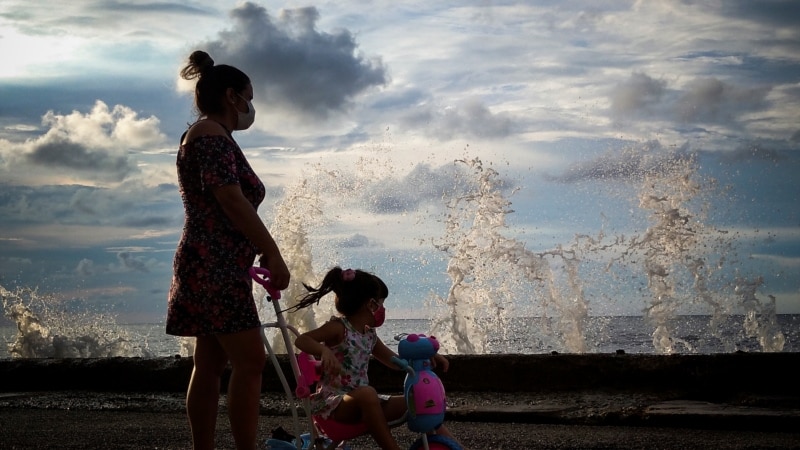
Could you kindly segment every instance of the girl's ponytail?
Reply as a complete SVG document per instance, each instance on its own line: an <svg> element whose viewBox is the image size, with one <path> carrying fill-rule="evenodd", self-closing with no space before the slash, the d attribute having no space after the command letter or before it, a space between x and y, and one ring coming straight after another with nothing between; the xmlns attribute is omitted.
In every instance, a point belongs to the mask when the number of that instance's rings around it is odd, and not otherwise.
<svg viewBox="0 0 800 450"><path fill-rule="evenodd" d="M369 299L387 298L388 290L383 282L373 274L360 270L348 269L344 270L337 265L325 275L319 287L314 287L303 284L308 292L302 296L298 304L290 309L297 310L319 303L320 299L331 292L336 293L336 310L346 316L356 313Z"/></svg>
<svg viewBox="0 0 800 450"><path fill-rule="evenodd" d="M319 287L316 288L303 283L303 287L309 292L302 296L299 303L290 309L297 310L319 303L320 299L331 292L336 292L335 284L337 280L341 280L342 276L342 269L337 266L332 269L327 273Z"/></svg>

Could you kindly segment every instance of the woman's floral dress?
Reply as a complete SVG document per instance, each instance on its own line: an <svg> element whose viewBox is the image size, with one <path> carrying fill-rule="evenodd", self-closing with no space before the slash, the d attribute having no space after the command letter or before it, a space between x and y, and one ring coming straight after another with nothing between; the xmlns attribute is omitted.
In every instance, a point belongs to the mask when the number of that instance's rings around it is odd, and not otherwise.
<svg viewBox="0 0 800 450"><path fill-rule="evenodd" d="M317 390L311 397L311 408L314 415L324 418L328 418L332 411L336 409L345 394L358 387L368 385L369 381L367 372L372 351L378 339L376 330L370 327L362 333L355 330L348 320L342 317L332 317L331 320L341 321L345 327L345 336L342 342L331 348L341 365L341 370L339 374L332 375L328 373L323 373Z"/></svg>
<svg viewBox="0 0 800 450"><path fill-rule="evenodd" d="M168 334L182 336L199 336L220 333L233 333L261 326L252 292L252 280L248 272L257 254L257 248L231 222L212 193L213 189L225 185L238 184L246 197L256 209L265 196L265 188L250 166L240 148L234 141L223 136L201 136L179 147L177 158L178 181L185 212L185 221L182 236L177 248L173 266L174 272L169 294L166 328Z"/></svg>

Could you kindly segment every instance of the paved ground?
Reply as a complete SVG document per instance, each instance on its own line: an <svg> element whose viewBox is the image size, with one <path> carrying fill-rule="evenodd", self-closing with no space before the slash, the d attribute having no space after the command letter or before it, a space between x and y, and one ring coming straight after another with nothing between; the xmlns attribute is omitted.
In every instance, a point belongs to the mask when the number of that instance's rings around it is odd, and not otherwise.
<svg viewBox="0 0 800 450"><path fill-rule="evenodd" d="M777 449L800 448L800 404L796 398L747 396L718 402L698 401L670 397L664 393L576 392L532 394L449 393L450 408L446 424L469 449ZM190 449L190 438L182 404L183 395L175 393L110 393L62 391L38 393L0 393L0 449ZM292 423L286 402L278 394L265 394L262 403L261 434L268 439L271 430L279 426L289 429ZM226 417L223 398L218 430L218 449L233 448ZM403 445L409 445L418 437L402 427L394 429L394 434ZM375 444L365 437L350 442L353 449L373 449Z"/></svg>

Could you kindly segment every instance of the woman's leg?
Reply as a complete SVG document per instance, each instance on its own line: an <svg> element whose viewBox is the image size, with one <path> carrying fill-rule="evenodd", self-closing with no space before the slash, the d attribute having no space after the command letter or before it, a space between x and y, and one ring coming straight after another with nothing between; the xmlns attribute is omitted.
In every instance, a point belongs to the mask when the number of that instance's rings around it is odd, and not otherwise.
<svg viewBox="0 0 800 450"><path fill-rule="evenodd" d="M220 378L227 362L227 357L214 336L201 336L196 338L194 354L194 366L187 393L186 406L194 448L196 450L214 449L214 443L220 388Z"/></svg>
<svg viewBox="0 0 800 450"><path fill-rule="evenodd" d="M266 357L259 327L241 332L217 336L219 343L227 354L232 368L227 391L229 418L234 439L238 450L256 450L262 378Z"/></svg>
<svg viewBox="0 0 800 450"><path fill-rule="evenodd" d="M369 386L364 386L355 389L344 396L342 401L332 414L333 419L347 423L364 422L369 432L381 449L388 450L401 450L392 436L379 398L375 389Z"/></svg>

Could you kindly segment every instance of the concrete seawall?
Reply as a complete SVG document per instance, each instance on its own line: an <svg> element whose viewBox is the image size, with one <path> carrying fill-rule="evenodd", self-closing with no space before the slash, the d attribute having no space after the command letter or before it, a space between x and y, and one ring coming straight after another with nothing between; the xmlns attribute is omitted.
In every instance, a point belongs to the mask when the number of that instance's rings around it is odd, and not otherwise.
<svg viewBox="0 0 800 450"><path fill-rule="evenodd" d="M523 355L512 354L494 355L450 355L450 372L439 374L448 391L514 393L604 389L626 391L670 391L705 397L729 396L738 392L800 396L800 353L735 353L730 354L696 355L589 354ZM90 391L159 392L180 392L186 389L192 368L192 358L173 358L31 359L0 360L0 392L84 390ZM403 374L373 361L370 368L371 383L380 391L397 391L401 385ZM281 384L269 359L264 371L263 391L268 392L281 391ZM291 374L287 357L283 354L279 358L284 374Z"/></svg>

